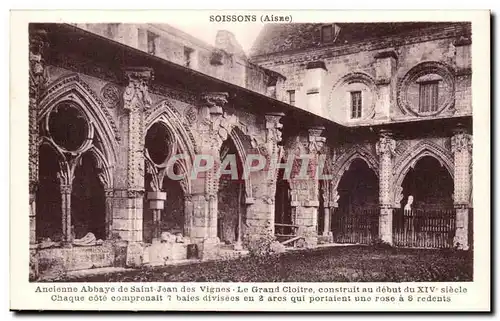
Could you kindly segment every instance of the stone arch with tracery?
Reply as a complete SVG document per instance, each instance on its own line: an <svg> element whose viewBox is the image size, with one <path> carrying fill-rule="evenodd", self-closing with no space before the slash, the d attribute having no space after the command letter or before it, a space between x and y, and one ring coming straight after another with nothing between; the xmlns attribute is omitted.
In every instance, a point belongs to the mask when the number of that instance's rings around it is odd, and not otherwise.
<svg viewBox="0 0 500 321"><path fill-rule="evenodd" d="M193 136L185 119L178 113L169 100L163 100L150 109L146 114L145 125L146 130L144 138L145 144L145 186L147 192L144 207L144 240L149 243L155 238L159 238L162 232L169 232L175 234L189 235L192 216L192 208L190 204L191 186L190 175L196 148Z"/></svg>
<svg viewBox="0 0 500 321"><path fill-rule="evenodd" d="M404 200L403 187L403 183L409 171L415 169L417 163L424 158L433 158L449 175L450 180L452 185L454 178L454 171L453 158L451 152L440 146L430 141L421 141L401 155L396 162L393 173L394 173L393 193L392 194L394 198L394 208L400 208Z"/></svg>
<svg viewBox="0 0 500 321"><path fill-rule="evenodd" d="M41 95L38 116L40 143L39 147L40 155L38 166L40 177L36 203L37 221L36 233L39 240L49 241L59 241L84 245L93 245L100 239L110 238L112 212L111 201L113 185L113 170L117 155L117 142L119 135L113 119L103 106L99 98L78 75L69 75L56 81Z"/></svg>
<svg viewBox="0 0 500 321"><path fill-rule="evenodd" d="M374 240L378 233L379 203L379 162L371 152L367 148L360 146L353 146L341 155L334 164L332 171L334 175L330 187L330 206L333 207L331 218L331 229L333 241L337 243L353 243L368 244Z"/></svg>
<svg viewBox="0 0 500 321"><path fill-rule="evenodd" d="M350 148L345 152L342 153L334 163L331 170L333 177L330 183L329 189L330 197L330 205L333 207L338 207L338 201L339 197L338 192L338 187L343 175L350 167L353 162L357 159L363 160L366 164L375 174L378 178L379 168L379 163L377 158L367 149L363 147L355 146Z"/></svg>

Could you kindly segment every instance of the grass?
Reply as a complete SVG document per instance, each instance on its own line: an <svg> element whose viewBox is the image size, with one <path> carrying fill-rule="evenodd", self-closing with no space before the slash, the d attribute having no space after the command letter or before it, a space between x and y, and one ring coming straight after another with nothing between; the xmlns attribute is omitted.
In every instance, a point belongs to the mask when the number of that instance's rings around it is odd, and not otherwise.
<svg viewBox="0 0 500 321"><path fill-rule="evenodd" d="M445 250L382 248L363 246L347 246L290 252L279 255L260 257L245 257L233 260L213 262L207 262L181 266L146 268L138 270L90 276L83 278L65 279L59 281L112 282L379 282L472 281L473 273L473 259L472 252Z"/></svg>

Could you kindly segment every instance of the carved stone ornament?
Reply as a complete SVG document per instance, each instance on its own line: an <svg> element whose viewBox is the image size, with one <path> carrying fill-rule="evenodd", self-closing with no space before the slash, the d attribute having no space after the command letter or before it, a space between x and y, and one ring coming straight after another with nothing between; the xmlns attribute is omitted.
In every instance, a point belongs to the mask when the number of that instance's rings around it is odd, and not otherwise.
<svg viewBox="0 0 500 321"><path fill-rule="evenodd" d="M185 117L189 125L193 124L196 120L197 116L197 110L196 108L191 106L185 113Z"/></svg>
<svg viewBox="0 0 500 321"><path fill-rule="evenodd" d="M385 134L383 133L379 139L379 140L376 145L376 151L377 155L388 154L391 156L395 156L396 146L396 142L389 134Z"/></svg>
<svg viewBox="0 0 500 321"><path fill-rule="evenodd" d="M452 153L462 152L460 151L466 150L470 152L472 151L472 139L471 135L470 135L465 132L457 132L451 139L451 149Z"/></svg>
<svg viewBox="0 0 500 321"><path fill-rule="evenodd" d="M322 127L318 127L316 128L312 128L308 130L309 136L309 143L308 147L310 155L311 154L315 154L320 152L323 146L326 141L326 137L321 137L322 132L323 134L324 128Z"/></svg>
<svg viewBox="0 0 500 321"><path fill-rule="evenodd" d="M45 30L38 30L30 32L29 45L29 85L30 85L29 89L30 98L34 98L37 99L41 91L46 84L48 79L45 66L45 62L43 58L44 50L48 47L48 43L46 41L47 36Z"/></svg>
<svg viewBox="0 0 500 321"><path fill-rule="evenodd" d="M229 95L227 92L212 92L208 93L203 93L202 96L202 101L206 104L211 108L221 108L227 104Z"/></svg>
<svg viewBox="0 0 500 321"><path fill-rule="evenodd" d="M128 80L128 85L125 90L123 95L124 103L124 108L128 110L134 110L143 108L147 108L151 106L152 101L149 95L148 90L149 83L154 77L152 69L146 68L134 68L132 69L127 69L125 73Z"/></svg>
<svg viewBox="0 0 500 321"><path fill-rule="evenodd" d="M232 130L238 123L238 119L235 115L231 115L224 111L223 107L227 104L229 94L224 92L215 92L213 93L205 93L202 95L202 99L205 104L201 111L204 118L199 127L199 131L204 148L218 151L223 143L228 137Z"/></svg>
<svg viewBox="0 0 500 321"><path fill-rule="evenodd" d="M44 90L48 79L43 58L44 49L47 47L46 34L44 31L39 30L35 31L30 31L29 44L29 131L29 188L30 194L35 194L38 184L39 158L39 130L38 121L40 93ZM31 197L30 200L32 212L31 215L35 215L34 208L35 197Z"/></svg>
<svg viewBox="0 0 500 321"><path fill-rule="evenodd" d="M282 134L281 129L282 131L283 124L280 123L280 119L284 116L284 113L270 113L265 115L266 127L267 132L266 133L266 141L267 143L276 144L282 141Z"/></svg>
<svg viewBox="0 0 500 321"><path fill-rule="evenodd" d="M127 185L130 192L134 190L140 192L144 190L144 131L145 131L143 110L151 105L151 99L148 92L148 85L153 76L153 71L148 68L136 68L126 70L126 75L129 81L129 83L123 95L124 103L124 108L130 111L129 120L129 143L128 150Z"/></svg>
<svg viewBox="0 0 500 321"><path fill-rule="evenodd" d="M393 202L391 199L391 189L393 185L393 169L392 158L395 154L396 142L392 137L390 132L382 131L376 146L376 153L380 156L379 164L380 168L379 173L379 202L381 207L385 207L392 206Z"/></svg>
<svg viewBox="0 0 500 321"><path fill-rule="evenodd" d="M101 93L102 99L106 107L111 109L116 108L119 104L121 100L121 95L119 87L112 83L108 83L102 88Z"/></svg>

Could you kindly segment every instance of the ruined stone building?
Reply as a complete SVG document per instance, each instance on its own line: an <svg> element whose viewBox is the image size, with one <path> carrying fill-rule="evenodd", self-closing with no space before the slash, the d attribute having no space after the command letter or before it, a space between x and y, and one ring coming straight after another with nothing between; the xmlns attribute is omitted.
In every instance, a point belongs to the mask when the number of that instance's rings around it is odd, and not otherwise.
<svg viewBox="0 0 500 321"><path fill-rule="evenodd" d="M472 224L472 178L471 29L470 23L380 23L266 24L248 54L244 52L231 32L220 31L212 46L166 24L30 24L29 158L30 170L30 253L32 274L110 266L131 266L192 258L211 259L226 253L250 250L263 244L310 247L331 243L387 243L399 246L471 248ZM194 176L190 175L200 155L212 156L216 164ZM216 174L229 155L234 155L238 176ZM266 165L243 176L246 167L259 157Z"/></svg>

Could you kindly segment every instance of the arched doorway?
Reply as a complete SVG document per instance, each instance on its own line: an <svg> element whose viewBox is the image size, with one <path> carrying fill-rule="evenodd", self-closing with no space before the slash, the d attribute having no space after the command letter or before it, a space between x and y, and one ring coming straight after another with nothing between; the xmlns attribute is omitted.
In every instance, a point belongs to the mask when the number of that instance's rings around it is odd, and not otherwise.
<svg viewBox="0 0 500 321"><path fill-rule="evenodd" d="M452 247L455 228L455 213L453 209L453 198L454 182L448 170L435 158L431 156L424 156L417 161L414 166L408 170L402 183L402 190L403 196L401 207L394 212L393 219L393 229L394 243L399 246L418 247Z"/></svg>
<svg viewBox="0 0 500 321"><path fill-rule="evenodd" d="M437 159L431 156L425 156L418 160L414 167L409 170L404 179L402 184L403 192L403 196L402 205L407 204L409 195L413 196L413 200L412 209L418 209L437 210L453 208L453 197L454 183L452 178L445 167L441 165Z"/></svg>
<svg viewBox="0 0 500 321"><path fill-rule="evenodd" d="M348 170L344 172L338 184L337 190L339 197L338 202L338 206L332 216L332 234L336 243L368 244L376 238L378 234L378 226L379 208L378 204L379 192L379 184L377 175L368 165L365 161L359 158L355 158L351 163Z"/></svg>
<svg viewBox="0 0 500 321"><path fill-rule="evenodd" d="M230 136L222 145L220 152L221 168L221 174L219 178L218 205L217 235L222 244L230 245L235 244L241 245L244 232L244 223L246 220L245 191L245 183L243 175L243 166L242 161L235 144Z"/></svg>

